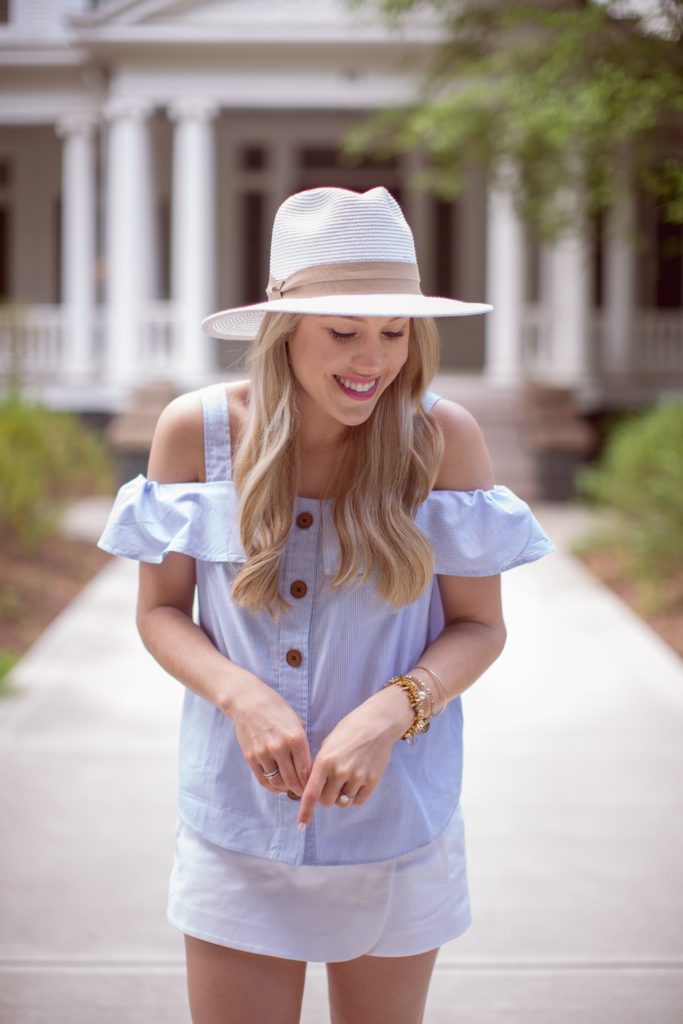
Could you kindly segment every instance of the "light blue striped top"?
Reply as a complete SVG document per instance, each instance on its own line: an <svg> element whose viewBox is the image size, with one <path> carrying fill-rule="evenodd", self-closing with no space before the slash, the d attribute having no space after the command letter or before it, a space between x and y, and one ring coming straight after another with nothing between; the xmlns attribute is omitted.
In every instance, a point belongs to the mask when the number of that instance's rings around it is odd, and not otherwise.
<svg viewBox="0 0 683 1024"><path fill-rule="evenodd" d="M121 487L98 546L114 554L158 564L168 552L181 552L196 559L199 623L219 651L278 690L305 723L312 756L337 722L380 688L390 676L410 670L443 627L443 612L436 578L412 604L396 608L378 597L372 579L332 593L325 585L334 577L339 551L332 519L332 500L296 499L295 519L283 559L280 588L293 607L275 625L266 611L254 613L231 602L230 587L245 560L236 521L237 498L233 484L226 386L219 384L202 389L207 482L157 484L141 475ZM299 803L268 792L257 783L242 756L231 722L217 707L188 689L185 693L181 725L178 813L184 823L210 841L231 850L296 864L350 864L386 860L431 842L447 824L460 797L462 769L462 714L460 698L455 698L415 744L396 743L383 777L368 802L349 811L317 807L312 824L302 833L295 827ZM418 509L416 521L434 547L435 573L487 577L539 558L555 549L525 502L503 485L488 490L432 492ZM304 581L303 596L290 597L293 582ZM423 405L430 409L440 397L428 392Z"/></svg>

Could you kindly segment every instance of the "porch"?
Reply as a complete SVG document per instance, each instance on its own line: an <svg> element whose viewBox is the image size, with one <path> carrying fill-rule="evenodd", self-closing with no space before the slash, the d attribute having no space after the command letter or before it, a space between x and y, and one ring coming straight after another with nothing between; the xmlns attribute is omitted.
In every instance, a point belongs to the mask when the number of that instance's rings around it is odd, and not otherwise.
<svg viewBox="0 0 683 1024"><path fill-rule="evenodd" d="M164 381L181 390L241 372L244 344L220 342L206 337L206 371L201 377L187 372L181 342L181 324L172 301L152 301L143 306L133 350L134 379L113 385L110 370L114 358L108 350L107 306L95 307L88 346L80 353L77 371L71 344L72 334L68 307L63 304L10 304L0 309L0 389L5 392L15 383L25 394L57 407L112 413L124 406L131 386ZM634 312L629 345L625 346L619 367L610 359L608 318L603 310L594 310L589 318L588 358L584 377L572 386L577 406L586 411L613 406L642 406L683 390L683 311L642 308ZM557 339L552 330L552 311L544 306L529 304L522 311L519 373L505 384L505 389L516 386L556 384ZM482 366L473 374L495 391L504 385L487 372L485 351Z"/></svg>

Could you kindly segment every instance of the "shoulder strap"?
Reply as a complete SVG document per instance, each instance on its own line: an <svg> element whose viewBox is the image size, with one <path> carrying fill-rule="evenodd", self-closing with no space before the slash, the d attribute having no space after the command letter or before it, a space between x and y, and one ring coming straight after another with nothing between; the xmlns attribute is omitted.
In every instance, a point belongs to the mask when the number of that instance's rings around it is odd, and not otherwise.
<svg viewBox="0 0 683 1024"><path fill-rule="evenodd" d="M442 396L430 391L427 391L424 396L422 400L422 404L425 411L429 412L433 407L441 398Z"/></svg>
<svg viewBox="0 0 683 1024"><path fill-rule="evenodd" d="M225 384L217 383L200 389L204 420L204 445L206 474L207 482L232 479L232 466L230 428L227 396Z"/></svg>

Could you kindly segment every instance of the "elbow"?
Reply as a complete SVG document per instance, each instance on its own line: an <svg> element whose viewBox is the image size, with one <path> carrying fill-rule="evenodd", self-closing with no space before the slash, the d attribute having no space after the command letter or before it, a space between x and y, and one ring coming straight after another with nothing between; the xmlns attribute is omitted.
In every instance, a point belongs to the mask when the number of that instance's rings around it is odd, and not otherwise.
<svg viewBox="0 0 683 1024"><path fill-rule="evenodd" d="M506 626L502 618L493 628L496 639L496 646L497 652L496 657L500 656L504 650L507 640L508 635Z"/></svg>

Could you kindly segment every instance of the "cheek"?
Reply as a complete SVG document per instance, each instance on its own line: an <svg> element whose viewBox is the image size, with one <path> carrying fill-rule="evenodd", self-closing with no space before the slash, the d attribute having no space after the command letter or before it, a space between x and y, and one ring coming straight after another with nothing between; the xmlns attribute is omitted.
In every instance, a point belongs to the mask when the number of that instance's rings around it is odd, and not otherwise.
<svg viewBox="0 0 683 1024"><path fill-rule="evenodd" d="M397 373L401 370L408 360L409 352L409 342L407 340L401 344L394 353L393 361L393 365Z"/></svg>

